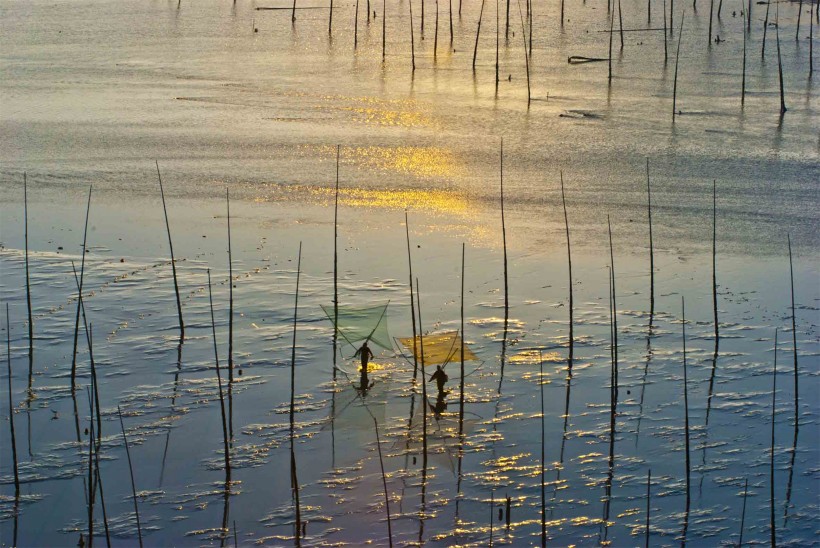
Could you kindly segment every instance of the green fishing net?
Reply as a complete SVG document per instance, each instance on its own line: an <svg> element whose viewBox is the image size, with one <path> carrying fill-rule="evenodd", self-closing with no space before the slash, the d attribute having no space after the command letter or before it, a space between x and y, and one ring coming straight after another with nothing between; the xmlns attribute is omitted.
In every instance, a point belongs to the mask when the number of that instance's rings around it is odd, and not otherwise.
<svg viewBox="0 0 820 548"><path fill-rule="evenodd" d="M388 302L381 305L364 307L344 306L338 306L338 319L335 318L333 305L321 307L330 320L334 324L340 339L347 342L358 349L365 340L387 350L393 350L391 338L388 331L387 314Z"/></svg>

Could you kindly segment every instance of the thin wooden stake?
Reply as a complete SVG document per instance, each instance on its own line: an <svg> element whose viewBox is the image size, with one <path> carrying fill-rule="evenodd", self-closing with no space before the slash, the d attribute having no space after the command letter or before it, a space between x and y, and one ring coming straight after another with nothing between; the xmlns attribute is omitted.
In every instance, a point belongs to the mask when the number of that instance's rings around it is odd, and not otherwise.
<svg viewBox="0 0 820 548"><path fill-rule="evenodd" d="M71 377L70 381L72 391L76 386L76 359L78 339L80 312L80 301L78 300L75 322L74 338L72 358ZM84 265L86 253L87 234L88 222L90 211L91 196L92 186L90 186L89 191L83 241L80 277L79 295L82 296L82 291L84 275Z"/></svg>
<svg viewBox="0 0 820 548"><path fill-rule="evenodd" d="M171 258L171 262L177 306L180 331L180 340L184 340L184 325L181 307L180 295L174 256L168 216L160 172L158 165L158 161L155 160L162 200L166 226L166 230L168 235L169 247Z"/></svg>
<svg viewBox="0 0 820 548"><path fill-rule="evenodd" d="M520 3L520 0L517 0L520 19L521 20L522 36L524 48L525 58L525 62L527 82L527 104L529 109L531 102L531 86L530 81L529 58L529 53L527 47L527 39L523 16Z"/></svg>
<svg viewBox="0 0 820 548"><path fill-rule="evenodd" d="M771 439L770 462L770 538L772 548L776 546L775 506L774 456L775 442L776 391L777 359L777 353L778 331L776 327L775 332L774 361L773 374L772 408L771 423Z"/></svg>
<svg viewBox="0 0 820 548"><path fill-rule="evenodd" d="M332 35L332 31L333 9L333 0L330 0L329 12L328 33L329 36Z"/></svg>
<svg viewBox="0 0 820 548"><path fill-rule="evenodd" d="M650 514L651 492L651 469L649 469L647 479L647 494L646 515L645 538L645 548L649 548L650 528Z"/></svg>
<svg viewBox="0 0 820 548"><path fill-rule="evenodd" d="M681 18L678 40L675 62L675 67L673 89L673 99L672 120L674 124L676 113L677 79L678 74L680 49L683 25L684 22L685 12L683 12Z"/></svg>
<svg viewBox="0 0 820 548"><path fill-rule="evenodd" d="M496 41L495 76L495 82L496 92L497 94L499 83L499 40L500 28L499 5L500 0L496 0Z"/></svg>
<svg viewBox="0 0 820 548"><path fill-rule="evenodd" d="M24 173L24 231L25 253L26 292L28 320L29 356L28 391L31 397L34 357L33 317L32 311L29 260L28 233L27 196L27 179L25 171Z"/></svg>
<svg viewBox="0 0 820 548"><path fill-rule="evenodd" d="M707 47L711 47L712 37L713 22L714 0L710 0L709 24L708 29L708 36Z"/></svg>
<svg viewBox="0 0 820 548"><path fill-rule="evenodd" d="M716 266L716 180L713 180L713 222L712 255L712 282L713 304L714 331L716 342L719 338L718 304L717 295Z"/></svg>
<svg viewBox="0 0 820 548"><path fill-rule="evenodd" d="M465 349L464 314L465 263L466 246L463 242L462 247L462 259L460 314L460 332L461 336L460 353L460 369L459 392L459 439L463 441L462 437L463 433L464 407Z"/></svg>
<svg viewBox="0 0 820 548"><path fill-rule="evenodd" d="M392 527L388 493L386 479L379 435L378 423L375 417L372 417L374 421L380 464L383 483L388 526L389 542L389 547L393 547Z"/></svg>
<svg viewBox="0 0 820 548"><path fill-rule="evenodd" d="M382 26L382 62L385 63L386 53L386 0L383 0Z"/></svg>
<svg viewBox="0 0 820 548"><path fill-rule="evenodd" d="M771 1L766 1L766 10L763 27L763 34L761 50L761 59L765 59L765 51L767 31Z"/></svg>
<svg viewBox="0 0 820 548"><path fill-rule="evenodd" d="M742 110L745 105L746 83L746 72L747 32L743 30L743 47L742 70L742 83L741 106ZM743 18L749 17L747 13L743 11Z"/></svg>
<svg viewBox="0 0 820 548"><path fill-rule="evenodd" d="M423 424L422 434L423 452L423 468L426 472L427 467L428 455L427 430L427 414L428 404L426 388L427 381L425 371L424 373L425 361L423 335L422 320L420 300L420 292L418 279L416 279L416 294L418 314L419 332L419 342L421 357L422 390Z"/></svg>
<svg viewBox="0 0 820 548"><path fill-rule="evenodd" d="M776 28L776 42L778 61L779 87L780 93L780 113L781 117L786 113L787 109L785 102L784 82L783 75L781 51L779 36L779 2L776 8L776 18L775 22Z"/></svg>
<svg viewBox="0 0 820 548"><path fill-rule="evenodd" d="M338 330L338 252L338 211L339 189L339 169L340 145L337 145L336 164L336 178L334 208L334 251L333 255L334 267L334 279L333 283L334 297L334 324L333 347L333 378L335 381L337 374L337 368L336 364L337 354Z"/></svg>
<svg viewBox="0 0 820 548"><path fill-rule="evenodd" d="M354 51L356 51L358 42L358 26L359 4L359 0L356 0L355 12L354 19Z"/></svg>
<svg viewBox="0 0 820 548"><path fill-rule="evenodd" d="M132 463L130 456L130 451L126 434L120 406L118 404L117 409L120 422L129 468L132 490L132 499L135 512L138 534L139 544L141 548L143 545L141 533L141 528L134 477Z"/></svg>
<svg viewBox="0 0 820 548"><path fill-rule="evenodd" d="M214 315L211 283L210 272L210 268L207 271L208 278L209 298L212 325L213 341L215 361L215 366L218 383L221 416L223 435L223 448L226 473L229 482L230 476L230 457L228 445L228 435L227 424L221 376L219 364Z"/></svg>
<svg viewBox="0 0 820 548"><path fill-rule="evenodd" d="M612 235L610 219L608 215L607 219L608 223L611 272L612 287L611 291L612 305L613 353L614 388L615 400L615 404L617 404L619 389L619 354L618 335L617 312L616 289L615 283L616 279L614 261L614 250L612 240Z"/></svg>
<svg viewBox="0 0 820 548"><path fill-rule="evenodd" d="M541 480L541 544L542 548L546 548L546 507L545 484L545 421L543 377L543 358L541 350L539 350L539 361L540 371L539 382L540 402L541 408L540 412L541 416L541 460L540 464Z"/></svg>
<svg viewBox="0 0 820 548"><path fill-rule="evenodd" d="M790 235L787 234L787 238L789 255L790 274L792 325L793 345L794 381L794 423L795 433L799 428L799 383L797 346L796 335L796 322L795 309L794 286L793 263L790 239Z"/></svg>
<svg viewBox="0 0 820 548"><path fill-rule="evenodd" d="M409 230L409 223L407 210L405 210L405 218L409 275L410 303L412 329L414 345L413 349L414 353L413 360L414 365L413 376L414 381L416 380L419 368L418 363L417 335L416 326L416 316L413 283L412 263ZM422 380L424 384L424 373L422 369Z"/></svg>
<svg viewBox="0 0 820 548"><path fill-rule="evenodd" d="M690 455L689 415L688 400L688 383L686 357L686 334L685 303L683 296L681 300L682 306L682 330L683 352L684 385L685 429L685 449L686 453L685 457L686 471L686 511L688 515L690 504L690 472L691 468Z"/></svg>
<svg viewBox="0 0 820 548"><path fill-rule="evenodd" d="M647 207L648 217L649 239L650 263L650 324L651 326L654 315L655 304L654 281L655 268L654 265L654 250L652 226L651 194L651 190L649 172L649 160L647 157L646 162L647 186Z"/></svg>
<svg viewBox="0 0 820 548"><path fill-rule="evenodd" d="M227 224L228 244L229 276L229 306L228 329L228 413L229 440L232 444L233 441L232 398L233 374L233 294L232 255L230 217L230 208L229 191L226 187Z"/></svg>
<svg viewBox="0 0 820 548"><path fill-rule="evenodd" d="M564 188L563 175L562 171L559 171L561 186L561 193L563 210L565 222L565 228L567 244L569 292L569 355L568 357L570 368L573 362L574 352L574 318L573 281L572 273L571 250L570 237L566 204Z"/></svg>
<svg viewBox="0 0 820 548"><path fill-rule="evenodd" d="M504 290L505 327L507 323L509 311L509 297L508 274L508 261L505 217L504 200L503 157L504 159L503 144L503 138L502 136L500 146L500 198L501 220L503 251L503 266Z"/></svg>
<svg viewBox="0 0 820 548"><path fill-rule="evenodd" d="M12 457L14 468L15 500L19 499L19 495L20 489L19 482L18 463L16 447L16 439L14 425L14 413L13 404L12 381L11 356L10 345L10 327L11 329L9 310L9 304L6 302L7 332L7 360L8 382L9 404L9 418L11 441Z"/></svg>
<svg viewBox="0 0 820 548"><path fill-rule="evenodd" d="M478 22L477 27L472 64L473 71L475 71L476 63L480 32L483 15L484 8L486 0L482 0Z"/></svg>
<svg viewBox="0 0 820 548"><path fill-rule="evenodd" d="M301 536L301 510L299 496L299 488L296 467L294 444L295 408L295 371L296 349L296 335L297 329L298 307L299 288L301 271L301 254L302 244L300 241L297 264L297 276L294 309L293 332L291 358L291 379L290 398L289 421L290 438L291 470L292 487L295 500L296 537L297 541Z"/></svg>
<svg viewBox="0 0 820 548"><path fill-rule="evenodd" d="M742 547L746 508L746 504L748 492L748 476L745 480L745 485L744 490L742 510L739 536L738 547Z"/></svg>
<svg viewBox="0 0 820 548"><path fill-rule="evenodd" d="M409 27L410 25L411 43L411 51L412 71L414 72L416 68L415 61L414 31L413 23L412 0L408 0L410 16L410 22Z"/></svg>

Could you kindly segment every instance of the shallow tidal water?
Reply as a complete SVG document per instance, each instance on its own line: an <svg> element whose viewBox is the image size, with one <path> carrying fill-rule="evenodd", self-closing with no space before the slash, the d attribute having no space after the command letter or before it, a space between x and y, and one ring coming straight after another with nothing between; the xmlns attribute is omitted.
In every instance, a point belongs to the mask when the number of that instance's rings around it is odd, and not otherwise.
<svg viewBox="0 0 820 548"><path fill-rule="evenodd" d="M327 10L300 10L292 27L289 11L257 11L261 3L2 1L2 106L0 161L0 300L10 305L12 389L22 496L15 507L8 421L0 429L0 540L12 545L74 545L87 529L89 351L82 329L78 346L78 390L72 398L70 378L77 297L71 262L80 267L88 185L93 184L83 290L99 383L102 423L100 467L112 544L137 544L137 532L117 405L122 411L133 461L143 538L147 545L295 544L288 418L297 252L302 247L296 338L295 456L306 545L388 545L387 513L373 418L378 421L394 541L398 545L538 545L541 514L541 389L544 395L545 501L549 545L642 545L645 533L647 472L651 469L650 544L711 546L737 543L747 479L743 543L769 543L771 418L775 328L778 333L774 467L776 533L779 545L815 545L820 518L818 316L818 92L808 75L808 39L794 40L798 3L778 5L788 113L780 120L774 28L769 26L765 62L759 58L765 5L754 4L748 56L746 105L740 110L741 6L725 4L714 31L727 41L707 46L708 5L686 3L677 99L682 114L670 122L677 28L668 42L670 60L664 65L662 32L626 32L623 51L615 36L612 86L607 85L607 63L568 65L568 55L607 56L606 2L567 3L563 30L555 6L533 2L532 103L527 109L524 53L516 4L512 4L510 41L500 37L501 83L494 83L495 5L486 4L476 72L470 70L479 2L464 2L450 52L447 4L440 2L439 50L433 58L435 2L426 2L424 41L420 37L420 5L413 3L417 70L410 70L408 1L388 3L386 61L381 61L381 3L369 23L361 6L357 51L353 53L353 4L335 4L333 36L327 39ZM428 415L429 457L425 471L422 456L422 394L406 352L378 350L369 393L360 398L353 346L340 343L334 380L332 326L321 309L333 301L333 190L337 143L340 147L339 300L341 305L388 305L390 335L411 337L405 208L424 333L460 329L462 243L465 247L464 338L479 360L466 363L464 440L458 433L458 363L449 364L448 410L438 419ZM234 295L231 479L227 490L207 283L212 275L219 362L225 368L228 350L228 279L226 187L230 189ZM612 468L610 464L610 337L607 216L611 218L616 279L619 385ZM178 344L177 311L154 159L162 170L186 327L185 342ZM30 264L35 346L29 393L22 173L27 173ZM568 369L568 274L559 172L563 172L573 255L575 360ZM685 513L683 358L681 297L685 297L692 502ZM502 136L510 301L506 331L499 184L499 149ZM656 303L650 330L646 158L652 186ZM711 255L713 179L717 189L717 271L720 341L714 342ZM800 430L795 439L794 359L787 234L793 246ZM624 29L647 28L646 4L623 2ZM100 501L96 501L94 543L105 542ZM653 2L650 28L662 25L663 6ZM511 500L510 526L499 515L507 495ZM808 33L809 2L805 2L800 34ZM0 407L8 409L5 366Z"/></svg>

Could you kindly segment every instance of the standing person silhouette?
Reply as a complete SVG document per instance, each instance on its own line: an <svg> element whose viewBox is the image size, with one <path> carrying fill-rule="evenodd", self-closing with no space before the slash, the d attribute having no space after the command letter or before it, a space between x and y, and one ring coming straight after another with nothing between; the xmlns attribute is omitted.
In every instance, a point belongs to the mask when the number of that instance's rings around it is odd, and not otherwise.
<svg viewBox="0 0 820 548"><path fill-rule="evenodd" d="M370 388L368 378L368 363L374 356L368 345L368 341L366 339L363 344L356 352L353 357L359 356L361 360L361 365L360 390L366 390Z"/></svg>
<svg viewBox="0 0 820 548"><path fill-rule="evenodd" d="M440 365L439 364L436 371L430 378L428 382L436 381L439 395L440 398L446 393L444 389L445 384L449 379L448 377Z"/></svg>

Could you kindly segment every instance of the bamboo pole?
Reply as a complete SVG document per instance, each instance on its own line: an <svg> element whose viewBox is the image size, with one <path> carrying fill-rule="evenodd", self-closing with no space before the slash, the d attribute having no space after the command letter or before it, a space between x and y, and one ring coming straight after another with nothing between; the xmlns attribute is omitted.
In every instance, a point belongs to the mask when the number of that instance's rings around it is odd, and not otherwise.
<svg viewBox="0 0 820 548"><path fill-rule="evenodd" d="M648 470L646 489L647 494L646 513L645 540L645 548L649 548L650 528L650 514L651 492L651 469Z"/></svg>
<svg viewBox="0 0 820 548"><path fill-rule="evenodd" d="M386 0L383 0L382 26L382 63L386 62L385 61L386 55Z"/></svg>
<svg viewBox="0 0 820 548"><path fill-rule="evenodd" d="M334 208L334 249L333 253L334 271L334 278L333 285L334 297L333 301L334 305L334 320L333 349L333 379L335 382L337 375L337 353L338 331L338 230L338 211L339 189L339 169L340 145L337 145L336 164L336 178Z"/></svg>
<svg viewBox="0 0 820 548"><path fill-rule="evenodd" d="M452 2L452 0L449 0L449 22L450 44L450 50L452 53L452 45L454 40L453 33Z"/></svg>
<svg viewBox="0 0 820 548"><path fill-rule="evenodd" d="M612 235L610 219L608 215L607 219L608 223L610 254L612 288L611 292L612 300L612 312L613 334L613 360L614 384L615 404L617 404L619 389L619 354L618 335L617 312L616 287L615 281L616 281L614 258L614 250L612 240Z"/></svg>
<svg viewBox="0 0 820 548"><path fill-rule="evenodd" d="M226 187L227 223L228 245L229 279L229 306L228 329L228 416L229 439L231 444L233 443L232 399L233 375L233 307L233 292L232 255L231 236L229 191Z"/></svg>
<svg viewBox="0 0 820 548"><path fill-rule="evenodd" d="M413 373L413 380L415 381L417 377L419 368L418 363L417 335L416 326L416 316L413 283L412 263L410 242L409 229L409 223L407 210L405 210L405 220L408 258L409 276L410 300L411 318L413 338L413 350L414 354L413 359L414 368ZM422 369L422 380L424 383L424 374Z"/></svg>
<svg viewBox="0 0 820 548"><path fill-rule="evenodd" d="M72 358L71 377L70 381L72 391L76 386L76 359L78 339L80 312L80 302L78 298L77 309L75 319L75 323L74 338ZM88 222L90 212L91 194L92 188L90 185L88 197L82 252L79 292L81 298L84 276L84 265L86 253L87 234Z"/></svg>
<svg viewBox="0 0 820 548"><path fill-rule="evenodd" d="M781 50L779 36L779 2L776 8L776 17L775 21L776 29L776 44L778 60L779 87L780 95L780 116L782 117L786 113L787 109L785 102L784 84L782 63Z"/></svg>
<svg viewBox="0 0 820 548"><path fill-rule="evenodd" d="M793 346L794 380L794 421L795 433L799 428L799 383L797 346L796 335L796 322L795 309L794 286L793 263L790 239L790 235L787 234L788 249L789 253L790 277L792 324Z"/></svg>
<svg viewBox="0 0 820 548"><path fill-rule="evenodd" d="M541 467L541 483L540 487L541 495L541 547L546 548L546 508L545 485L545 421L543 377L543 358L539 349L539 359L540 373L539 380L541 427Z"/></svg>
<svg viewBox="0 0 820 548"><path fill-rule="evenodd" d="M614 20L614 10L611 10L610 15L610 26L609 37L608 62L608 82L611 86L612 74L612 48L613 42Z"/></svg>
<svg viewBox="0 0 820 548"><path fill-rule="evenodd" d="M393 547L392 527L388 493L385 473L383 459L380 442L379 435L378 423L375 417L372 417L374 421L380 463L382 479L383 481L385 502L386 508L389 539L389 547Z"/></svg>
<svg viewBox="0 0 820 548"><path fill-rule="evenodd" d="M776 546L775 508L775 481L774 460L775 438L776 396L777 354L778 330L775 328L774 364L773 369L772 411L771 418L771 438L770 461L770 538L772 548Z"/></svg>
<svg viewBox="0 0 820 548"><path fill-rule="evenodd" d="M771 1L766 1L766 11L763 26L763 34L761 50L761 59L765 59L765 51L767 31Z"/></svg>
<svg viewBox="0 0 820 548"><path fill-rule="evenodd" d="M29 360L28 387L29 397L31 397L33 372L34 354L33 319L31 300L30 272L29 263L28 228L27 197L27 179L25 171L24 174L24 231L25 255L26 293L28 318Z"/></svg>
<svg viewBox="0 0 820 548"><path fill-rule="evenodd" d="M647 186L647 210L648 216L649 238L650 264L650 327L652 323L654 315L655 303L654 280L655 275L654 258L654 250L652 226L651 192L649 172L649 160L647 157L646 162Z"/></svg>
<svg viewBox="0 0 820 548"><path fill-rule="evenodd" d="M529 109L531 102L531 86L530 81L529 58L529 54L527 48L527 40L526 33L523 16L520 3L520 0L517 0L520 19L521 20L522 36L524 48L525 58L525 63L527 82L527 105Z"/></svg>
<svg viewBox="0 0 820 548"><path fill-rule="evenodd" d="M120 422L129 468L132 490L132 499L135 512L139 543L140 547L142 548L143 544L142 540L140 520L138 508L137 498L132 464L128 442L125 430L120 406L118 404L117 409Z"/></svg>
<svg viewBox="0 0 820 548"><path fill-rule="evenodd" d="M297 276L294 308L293 333L291 355L291 379L290 398L289 421L291 462L291 471L292 487L295 499L296 525L296 534L297 544L301 536L301 525L302 527L300 500L299 499L299 487L297 475L294 446L295 406L295 370L296 348L296 340L298 309L299 288L301 271L301 256L302 244L300 241L297 264Z"/></svg>
<svg viewBox="0 0 820 548"><path fill-rule="evenodd" d="M748 491L748 476L745 480L745 485L744 490L742 510L739 536L738 547L742 547L744 526L745 520L746 506Z"/></svg>
<svg viewBox="0 0 820 548"><path fill-rule="evenodd" d="M497 94L499 83L499 40L500 28L499 5L500 0L496 0L496 41L495 76L495 82L496 92Z"/></svg>
<svg viewBox="0 0 820 548"><path fill-rule="evenodd" d="M573 280L572 273L571 250L570 236L565 196L564 188L563 173L559 171L560 176L562 204L565 222L565 228L567 244L569 301L569 367L571 368L573 362L574 352L574 319Z"/></svg>
<svg viewBox="0 0 820 548"><path fill-rule="evenodd" d="M712 282L713 304L714 331L716 342L719 338L718 304L717 295L716 266L716 180L713 180L713 216L712 261Z"/></svg>
<svg viewBox="0 0 820 548"><path fill-rule="evenodd" d="M354 53L357 49L358 39L358 26L359 4L359 0L356 0L354 20Z"/></svg>
<svg viewBox="0 0 820 548"><path fill-rule="evenodd" d="M332 35L332 31L333 9L333 0L330 0L329 12L328 31L328 35L330 36Z"/></svg>
<svg viewBox="0 0 820 548"><path fill-rule="evenodd" d="M410 15L410 25L409 23L410 28L411 40L411 51L412 71L414 72L416 68L415 61L414 31L413 23L412 0L408 0L409 9Z"/></svg>
<svg viewBox="0 0 820 548"><path fill-rule="evenodd" d="M419 343L421 356L422 394L423 419L422 432L423 456L423 468L426 472L428 459L427 426L427 414L428 404L426 387L427 379L424 371L425 361L423 335L422 320L420 300L420 291L418 279L416 277L416 294L418 314L419 330Z"/></svg>
<svg viewBox="0 0 820 548"><path fill-rule="evenodd" d="M435 62L437 55L438 34L439 22L439 5L438 0L435 0L435 14L434 37L434 41L433 56Z"/></svg>
<svg viewBox="0 0 820 548"><path fill-rule="evenodd" d="M90 419L89 438L88 463L88 491L89 495L88 500L88 544L89 548L93 548L93 536L94 528L93 513L95 501L96 488L93 482L93 460L94 418L93 400L87 386L86 390L90 408L89 421Z"/></svg>
<svg viewBox="0 0 820 548"><path fill-rule="evenodd" d="M688 398L688 383L686 357L686 334L685 303L683 295L681 299L682 307L682 331L683 353L684 386L685 436L685 449L686 453L685 457L686 473L686 512L688 516L690 504L690 472L691 468L690 455L689 415Z"/></svg>
<svg viewBox="0 0 820 548"><path fill-rule="evenodd" d="M472 64L472 68L475 72L476 63L480 32L483 15L484 8L486 0L482 0L478 22L477 27L475 43Z"/></svg>
<svg viewBox="0 0 820 548"><path fill-rule="evenodd" d="M504 156L503 147L503 136L500 143L500 197L501 219L503 254L504 299L505 319L505 331L508 320L509 308L508 262L507 247L506 231L504 201L504 192L503 161Z"/></svg>
<svg viewBox="0 0 820 548"><path fill-rule="evenodd" d="M712 37L713 22L714 0L710 0L709 22L708 29L708 36L707 47L711 47Z"/></svg>
<svg viewBox="0 0 820 548"><path fill-rule="evenodd" d="M228 433L221 376L219 364L215 325L210 273L210 268L207 271L208 278L209 298L211 317L214 350L215 366L217 377L218 385L223 435L223 445L224 459L227 477L230 478L230 455L228 445Z"/></svg>
<svg viewBox="0 0 820 548"><path fill-rule="evenodd" d="M464 315L464 298L465 276L465 254L466 247L464 243L462 245L462 260L460 314L460 331L461 335L460 354L460 369L459 392L459 438L461 439L463 435L464 405L465 363L465 348Z"/></svg>
<svg viewBox="0 0 820 548"><path fill-rule="evenodd" d="M15 495L15 500L19 500L20 487L16 446L16 439L14 425L14 413L13 404L12 381L11 355L10 344L10 327L11 329L9 310L9 304L6 302L7 336L7 360L8 382L9 404L9 419L11 442L12 455L14 475Z"/></svg>
<svg viewBox="0 0 820 548"><path fill-rule="evenodd" d="M741 105L741 109L743 109L745 105L746 83L746 74L747 32L742 30L743 36L743 47L742 70L742 82ZM744 18L748 17L748 13L744 12L743 13Z"/></svg>
<svg viewBox="0 0 820 548"><path fill-rule="evenodd" d="M681 41L684 18L685 16L685 12L683 12L681 18L678 40L675 62L675 67L673 89L673 99L672 120L673 124L675 122L676 110L677 82L678 71L679 65L679 58Z"/></svg>
<svg viewBox="0 0 820 548"><path fill-rule="evenodd" d="M618 2L618 10L619 24L620 46L620 50L623 51L624 47L623 22L622 11L622 7L621 0L617 0Z"/></svg>
<svg viewBox="0 0 820 548"><path fill-rule="evenodd" d="M182 314L180 296L172 242L168 216L167 211L160 171L158 165L158 161L155 160L161 195L168 239L171 258L171 263L178 314L180 333L180 340L184 340L184 323Z"/></svg>

